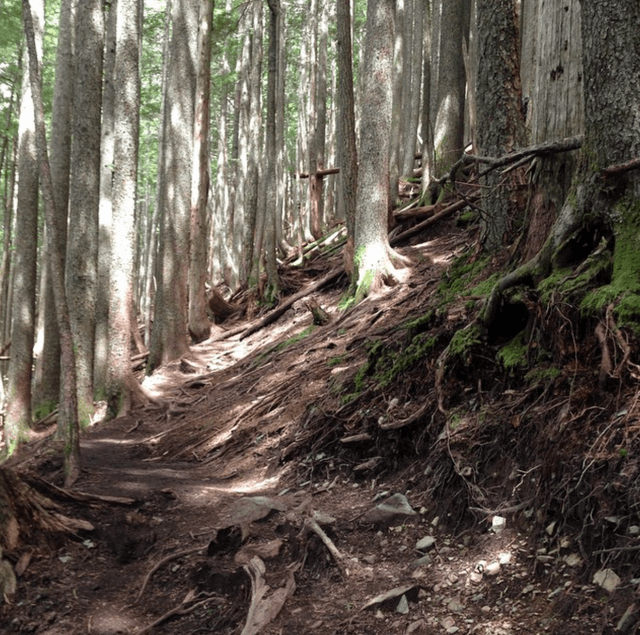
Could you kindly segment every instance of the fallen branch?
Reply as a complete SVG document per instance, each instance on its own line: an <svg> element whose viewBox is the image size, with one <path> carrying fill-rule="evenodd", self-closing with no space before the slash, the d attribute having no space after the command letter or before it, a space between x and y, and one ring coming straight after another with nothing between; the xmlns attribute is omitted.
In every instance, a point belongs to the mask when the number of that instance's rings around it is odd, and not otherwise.
<svg viewBox="0 0 640 635"><path fill-rule="evenodd" d="M315 519L309 517L305 519L303 530L305 533L311 531L316 534L327 548L333 557L336 563L346 577L346 568L344 562L345 558L332 541L323 530Z"/></svg>
<svg viewBox="0 0 640 635"><path fill-rule="evenodd" d="M296 589L296 584L294 575L300 566L300 562L288 571L288 577L284 587L278 588L267 599L266 595L270 588L264 579L265 569L264 563L258 556L254 556L248 565L243 567L250 577L252 586L252 596L246 622L240 635L256 635L278 615L287 599L292 596Z"/></svg>
<svg viewBox="0 0 640 635"><path fill-rule="evenodd" d="M133 606L137 604L142 596L152 575L164 564L179 557L199 552L203 552L206 550L206 546L204 547L198 547L192 548L171 554L162 559L153 566L146 575L144 579L140 590L135 600L130 606ZM141 635L140 631L137 635Z"/></svg>
<svg viewBox="0 0 640 635"><path fill-rule="evenodd" d="M198 608L213 600L219 601L219 598L209 597L194 604L189 605L193 600L187 600L176 607L170 610L145 627L136 632L135 635L144 635L171 617L178 615L186 615L192 612Z"/></svg>
<svg viewBox="0 0 640 635"><path fill-rule="evenodd" d="M304 289L290 297L259 321L242 332L239 339L244 339L250 335L276 320L282 315L298 300L305 297L337 279L344 274L344 267L338 267L316 282L311 284Z"/></svg>
<svg viewBox="0 0 640 635"><path fill-rule="evenodd" d="M640 169L640 158L636 158L627 162L620 164L613 165L606 168L601 171L601 175L605 178L622 174L635 169Z"/></svg>

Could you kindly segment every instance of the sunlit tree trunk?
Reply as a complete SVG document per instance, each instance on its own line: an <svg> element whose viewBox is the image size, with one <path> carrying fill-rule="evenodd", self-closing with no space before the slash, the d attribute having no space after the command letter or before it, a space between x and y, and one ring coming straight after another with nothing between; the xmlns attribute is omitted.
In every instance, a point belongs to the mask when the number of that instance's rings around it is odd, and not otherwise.
<svg viewBox="0 0 640 635"><path fill-rule="evenodd" d="M172 35L169 50L170 57L168 67L164 113L163 158L163 167L160 187L165 189L163 196L164 209L159 248L158 279L149 361L151 369L171 360L177 359L189 352L187 316L188 308L187 298L189 250L192 147L194 106L197 58L196 49L197 45L198 7L188 0L175 0L172 9Z"/></svg>
<svg viewBox="0 0 640 635"><path fill-rule="evenodd" d="M108 326L109 344L107 387L107 403L110 416L119 416L129 410L135 390L131 364L131 335L137 324L132 319L132 308L134 304L135 215L138 162L140 94L139 59L140 13L138 0L117 0L116 53L114 72L115 92L114 121L113 226L118 228L112 235L111 243Z"/></svg>
<svg viewBox="0 0 640 635"><path fill-rule="evenodd" d="M198 44L198 62L194 119L190 225L191 243L189 277L189 331L193 340L199 342L207 338L210 332L210 323L207 313L207 303L205 285L207 274L207 209L209 189L209 167L208 163L209 149L211 63L211 26L213 14L213 0L200 0Z"/></svg>
<svg viewBox="0 0 640 635"><path fill-rule="evenodd" d="M405 54L404 43L405 31L404 27L405 17L405 0L396 0L395 9L395 36L393 70L393 101L391 127L390 172L390 198L394 206L399 205L399 180L401 173L401 140L403 101L404 94Z"/></svg>
<svg viewBox="0 0 640 635"><path fill-rule="evenodd" d="M101 0L79 0L76 20L74 102L73 133L71 152L70 212L66 267L67 292L76 357L78 389L78 408L81 425L88 425L93 412L94 388L93 375L98 248L98 222L99 200L103 41L104 18Z"/></svg>
<svg viewBox="0 0 640 635"><path fill-rule="evenodd" d="M14 247L12 295L11 348L4 433L7 448L11 453L19 443L27 439L32 418L31 401L31 389L35 319L35 307L37 276L38 200L38 167L36 150L34 105L31 79L37 77L39 60L42 56L42 44L44 24L44 3L40 1L24 8L33 24L34 46L38 53L24 67L19 126L18 185Z"/></svg>
<svg viewBox="0 0 640 635"><path fill-rule="evenodd" d="M412 36L410 57L411 63L406 71L405 86L405 93L406 99L403 105L403 121L404 119L401 172L404 176L411 177L413 173L417 143L417 136L420 106L422 75L424 12L424 5L426 0L415 0L413 4L413 19L410 23Z"/></svg>
<svg viewBox="0 0 640 635"><path fill-rule="evenodd" d="M439 24L440 32L440 39L438 61L437 97L434 129L435 175L442 176L462 155L464 148L465 71L462 49L462 43L468 31L469 9L469 0L443 0Z"/></svg>
<svg viewBox="0 0 640 635"><path fill-rule="evenodd" d="M76 0L62 0L60 7L58 41L52 117L51 121L50 160L56 210L63 233L64 244L59 247L63 253L66 247L66 228L69 193L71 140L71 123L73 100L73 48ZM34 406L38 411L51 410L58 401L60 390L60 343L49 266L43 266L41 270L42 281L39 312L42 325L41 350L35 365L34 390ZM44 257L45 263L50 259Z"/></svg>
<svg viewBox="0 0 640 635"><path fill-rule="evenodd" d="M389 205L389 171L390 131L392 100L392 71L394 36L393 0L369 0L368 5L363 75L364 79L362 98L362 121L360 130L359 161L355 215L355 225L354 282L356 297L365 295L393 279L395 270L388 238L387 221Z"/></svg>
<svg viewBox="0 0 640 635"><path fill-rule="evenodd" d="M56 249L62 242L58 216L55 210L55 201L47 150L44 109L40 85L40 76L33 20L29 0L23 0L23 18L29 54L31 72L30 77L35 115L36 139L40 178L43 195L45 214L49 240L48 251L61 345L61 395L58 416L58 433L63 442L65 486L71 486L79 476L80 468L79 428L77 402L76 369L70 319L66 297L63 253Z"/></svg>
<svg viewBox="0 0 640 635"><path fill-rule="evenodd" d="M108 331L109 296L110 292L109 273L111 258L112 212L112 188L114 168L114 147L115 143L114 126L114 109L117 86L114 77L114 72L117 42L116 37L117 4L118 0L114 0L110 5L106 14L106 24L102 105L101 149L100 164L100 194L99 211L97 283L96 302L96 317L94 363L94 381L97 394L105 394L109 354Z"/></svg>

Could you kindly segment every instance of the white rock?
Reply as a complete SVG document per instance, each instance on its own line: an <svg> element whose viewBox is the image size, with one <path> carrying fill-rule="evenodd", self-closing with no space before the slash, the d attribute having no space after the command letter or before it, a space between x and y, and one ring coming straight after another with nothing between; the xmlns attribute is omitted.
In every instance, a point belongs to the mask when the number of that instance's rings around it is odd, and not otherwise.
<svg viewBox="0 0 640 635"><path fill-rule="evenodd" d="M552 536L555 530L557 524L556 521L552 521L546 528L546 533L550 536Z"/></svg>
<svg viewBox="0 0 640 635"><path fill-rule="evenodd" d="M489 576L494 576L498 574L500 570L501 566L499 562L497 561L493 561L487 565L484 571L485 574Z"/></svg>
<svg viewBox="0 0 640 635"><path fill-rule="evenodd" d="M420 540L416 544L416 549L420 551L426 551L430 549L434 546L435 542L435 538L431 536L426 536Z"/></svg>
<svg viewBox="0 0 640 635"><path fill-rule="evenodd" d="M621 582L620 577L611 569L602 569L595 573L593 577L593 583L601 587L610 593L611 593L617 589Z"/></svg>
<svg viewBox="0 0 640 635"><path fill-rule="evenodd" d="M508 552L503 552L499 554L498 559L500 564L502 565L506 565L510 563L512 558L512 554Z"/></svg>
<svg viewBox="0 0 640 635"><path fill-rule="evenodd" d="M575 567L581 565L582 561L581 557L576 553L572 553L565 556L564 560L567 565L571 567Z"/></svg>
<svg viewBox="0 0 640 635"><path fill-rule="evenodd" d="M628 528L628 531L629 535L636 536L640 534L640 526L636 525L633 525Z"/></svg>
<svg viewBox="0 0 640 635"><path fill-rule="evenodd" d="M409 613L409 608L408 601L406 597L406 595L402 595L402 596L396 608L396 612L405 615Z"/></svg>
<svg viewBox="0 0 640 635"><path fill-rule="evenodd" d="M506 518L499 516L494 516L492 519L492 531L497 534L503 531L506 527Z"/></svg>

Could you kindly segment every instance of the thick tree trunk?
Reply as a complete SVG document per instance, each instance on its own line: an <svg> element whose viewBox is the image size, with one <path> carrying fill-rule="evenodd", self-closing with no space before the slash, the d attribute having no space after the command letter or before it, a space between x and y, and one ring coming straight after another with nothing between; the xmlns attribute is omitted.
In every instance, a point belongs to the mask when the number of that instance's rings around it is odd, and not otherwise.
<svg viewBox="0 0 640 635"><path fill-rule="evenodd" d="M521 105L521 91L519 71L519 44L515 0L478 0L478 29L477 115L480 123L477 134L480 156L504 156L517 147L525 145L525 131ZM483 244L489 251L502 247L507 236L515 229L513 225L522 220L518 203L513 196L518 184L518 172L511 172L507 178L494 171L486 179L487 193L484 197L483 232Z"/></svg>
<svg viewBox="0 0 640 635"><path fill-rule="evenodd" d="M116 90L114 109L114 168L113 191L113 225L118 230L112 235L111 246L108 323L109 347L107 386L107 401L109 416L114 417L123 414L131 408L134 381L131 366L131 333L137 326L132 318L134 299L135 210L138 163L140 93L139 60L140 13L138 0L117 0L116 54L114 76Z"/></svg>
<svg viewBox="0 0 640 635"><path fill-rule="evenodd" d="M206 292L205 285L207 274L207 209L209 189L209 167L208 162L209 146L210 96L211 70L211 26L213 15L213 0L201 0L200 7L198 42L198 67L196 87L193 140L193 161L192 172L190 230L191 242L189 276L189 332L195 343L208 339L210 332L210 324L206 309Z"/></svg>
<svg viewBox="0 0 640 635"><path fill-rule="evenodd" d="M66 296L63 253L55 249L62 243L59 216L56 212L54 195L47 150L44 111L40 83L40 76L33 23L29 0L23 0L23 17L32 73L30 77L34 105L37 149L41 185L42 189L47 227L49 263L51 272L61 344L61 394L58 421L58 432L64 443L64 461L65 485L70 486L79 477L80 465L79 430L77 400L76 368L70 318Z"/></svg>
<svg viewBox="0 0 640 635"><path fill-rule="evenodd" d="M64 244L59 247L63 253L66 248L66 224L69 195L71 138L71 121L73 101L73 76L74 70L73 49L76 0L65 0L61 2L60 11L58 41L50 143L51 151L50 157L56 212L60 215L59 222L63 230ZM40 355L36 361L34 383L34 407L41 412L53 410L59 399L60 387L60 347L59 334L49 267L44 265L41 272L44 281L39 310L42 326L42 342Z"/></svg>
<svg viewBox="0 0 640 635"><path fill-rule="evenodd" d="M108 324L110 284L111 238L113 229L112 208L114 161L114 109L117 87L114 76L117 41L116 36L117 0L110 3L106 17L106 36L104 60L104 77L102 101L101 152L100 165L100 199L98 215L99 222L98 237L98 256L96 306L95 311L96 317L94 359L94 376L95 390L97 394L105 394L108 370L109 347Z"/></svg>
<svg viewBox="0 0 640 635"><path fill-rule="evenodd" d="M163 174L159 184L165 191L163 195L164 209L160 242L158 267L160 272L156 296L154 326L152 333L149 362L151 369L187 354L189 350L187 319L188 306L187 299L189 252L192 146L195 86L198 13L197 6L187 0L175 0L172 10L172 34L169 54L164 115L163 158Z"/></svg>
<svg viewBox="0 0 640 635"><path fill-rule="evenodd" d="M31 387L34 337L35 329L35 305L37 278L38 173L32 78L38 75L38 60L42 55L42 43L44 23L44 4L39 2L26 9L32 19L37 56L30 59L24 74L19 126L18 185L14 247L11 337L11 357L9 371L5 425L5 440L8 451L12 452L19 443L27 438L31 422Z"/></svg>
<svg viewBox="0 0 640 635"><path fill-rule="evenodd" d="M353 261L355 234L355 214L358 171L355 126L355 118L351 29L352 20L349 0L337 0L336 18L337 24L338 81L337 86L338 118L337 143L337 160L340 170L338 184L338 207L343 211L338 215L346 218L347 234L347 244L344 257L345 269L349 274L353 275Z"/></svg>
<svg viewBox="0 0 640 635"><path fill-rule="evenodd" d="M362 297L393 278L395 267L391 259L393 253L388 241L387 219L389 207L389 166L392 95L392 70L394 37L393 0L369 0L368 5L363 76L367 78L363 87L358 176L355 215L354 285L356 297Z"/></svg>
<svg viewBox="0 0 640 635"><path fill-rule="evenodd" d="M103 39L104 18L102 0L79 0L76 22L76 66L74 88L74 105L73 134L71 154L70 213L66 266L67 291L76 358L78 386L78 406L81 425L89 425L93 411L94 389L93 377L95 321L94 309L96 302L98 249L98 213L99 209Z"/></svg>

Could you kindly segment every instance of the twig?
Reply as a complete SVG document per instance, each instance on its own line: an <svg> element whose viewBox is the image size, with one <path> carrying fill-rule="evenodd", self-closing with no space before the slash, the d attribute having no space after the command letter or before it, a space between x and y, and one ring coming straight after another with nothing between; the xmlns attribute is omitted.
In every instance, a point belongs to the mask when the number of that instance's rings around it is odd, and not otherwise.
<svg viewBox="0 0 640 635"><path fill-rule="evenodd" d="M168 611L153 622L135 633L135 635L143 635L149 632L154 628L162 623L174 615L186 615L207 603L218 598L209 597L194 604L187 608L186 606L191 600L183 603Z"/></svg>
<svg viewBox="0 0 640 635"><path fill-rule="evenodd" d="M344 556L338 549L333 542L319 525L313 518L306 518L304 524L304 529L306 532L311 531L319 537L333 557L343 574L346 574L346 569L344 563Z"/></svg>
<svg viewBox="0 0 640 635"><path fill-rule="evenodd" d="M635 158L627 162L621 164L617 164L610 166L606 168L601 171L602 176L606 178L617 175L636 169L640 169L640 158Z"/></svg>
<svg viewBox="0 0 640 635"><path fill-rule="evenodd" d="M135 600L130 606L137 604L142 596L151 577L162 565L170 561L179 557L203 551L206 547L201 546L174 553L167 556L154 565L146 575L139 592ZM141 635L141 633L136 634Z"/></svg>

